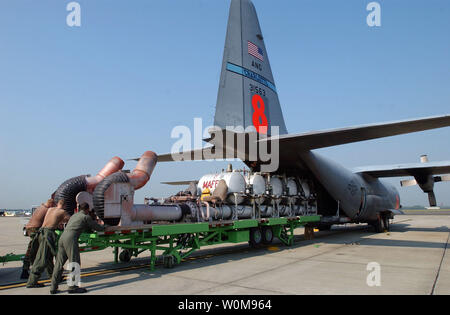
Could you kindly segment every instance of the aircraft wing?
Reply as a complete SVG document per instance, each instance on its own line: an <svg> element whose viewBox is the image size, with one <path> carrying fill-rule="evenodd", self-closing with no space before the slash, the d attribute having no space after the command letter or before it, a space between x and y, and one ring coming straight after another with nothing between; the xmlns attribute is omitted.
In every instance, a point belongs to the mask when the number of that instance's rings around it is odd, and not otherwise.
<svg viewBox="0 0 450 315"><path fill-rule="evenodd" d="M442 174L450 174L450 161L443 161L439 162L430 162L381 166L374 166L358 168L353 170L355 173L366 174L376 178L383 177L400 177L413 176L415 179L403 180L400 183L402 187L419 185L422 190L428 194L430 205L432 207L437 205L435 194L433 188L435 183L439 182L450 181L450 175L439 175Z"/></svg>
<svg viewBox="0 0 450 315"><path fill-rule="evenodd" d="M345 144L362 141L422 131L450 126L450 115L438 116L418 119L398 121L365 125L345 128L328 130L298 134L275 136L260 140L260 142L275 140L279 140L280 150L291 148L296 151L301 150L310 150Z"/></svg>
<svg viewBox="0 0 450 315"><path fill-rule="evenodd" d="M429 175L450 174L450 161L441 161L439 162L417 163L405 164L378 166L361 167L353 170L356 173L361 173L369 175L373 177L397 177L414 176L424 174Z"/></svg>

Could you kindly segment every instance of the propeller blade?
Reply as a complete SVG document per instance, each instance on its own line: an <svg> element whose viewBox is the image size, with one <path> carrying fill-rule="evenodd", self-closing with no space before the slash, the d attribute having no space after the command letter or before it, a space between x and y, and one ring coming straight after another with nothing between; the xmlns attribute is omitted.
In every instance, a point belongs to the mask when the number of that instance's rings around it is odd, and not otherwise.
<svg viewBox="0 0 450 315"><path fill-rule="evenodd" d="M450 181L450 175L445 175L441 176L435 176L434 178L434 182Z"/></svg>
<svg viewBox="0 0 450 315"><path fill-rule="evenodd" d="M402 180L400 183L402 187L405 187L417 185L417 181L414 179L410 180Z"/></svg>
<svg viewBox="0 0 450 315"><path fill-rule="evenodd" d="M442 175L444 176L439 176L441 177L441 181L450 181L450 175Z"/></svg>
<svg viewBox="0 0 450 315"><path fill-rule="evenodd" d="M430 207L436 207L437 205L436 199L434 191L430 191L432 192L428 192L428 196L430 205Z"/></svg>

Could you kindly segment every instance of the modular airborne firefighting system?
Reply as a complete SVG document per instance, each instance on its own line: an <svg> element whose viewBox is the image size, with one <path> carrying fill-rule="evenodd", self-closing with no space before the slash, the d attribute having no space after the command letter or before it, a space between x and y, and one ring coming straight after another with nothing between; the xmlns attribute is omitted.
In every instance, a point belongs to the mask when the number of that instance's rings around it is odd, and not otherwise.
<svg viewBox="0 0 450 315"><path fill-rule="evenodd" d="M274 235L288 245L292 242L293 229L306 224L326 229L335 224L350 223L370 223L379 232L389 228L389 220L400 211L400 199L397 189L379 178L398 176L413 176L413 180L401 182L406 186L418 184L429 196L431 206L436 205L433 187L435 182L450 180L450 176L435 176L450 172L450 161L433 163L423 158L422 163L365 167L351 171L317 154L314 149L450 126L450 115L361 126L299 134L288 134L285 124L264 40L254 6L250 0L232 0L231 4L214 122L216 130L223 131L222 135L236 137L243 135L245 144L254 144L257 148L277 142L270 147L279 149L279 162L276 170L264 171L265 162L258 157L251 159L248 150L233 146L231 152L248 166L249 170L234 170L230 167L219 174L206 174L198 180L167 183L174 185L186 185L186 189L175 195L159 200L150 198L141 204L135 204L134 192L147 183L157 162L177 161L174 154L157 155L150 151L145 152L132 172L121 171L124 162L114 157L111 165L94 178L83 176L70 179L60 186L56 193L56 200L63 198L68 199L66 211L73 213L76 202L86 201L91 203L97 216L109 225L116 226L113 231L134 231L140 240L120 242L121 238L110 238L96 247L115 246L136 255L139 248L152 250L152 254L164 244L169 244L164 253L179 260L184 257L179 250L189 248L189 253L202 245L225 242L249 241L254 245L270 242ZM210 138L205 140L212 146L184 153L184 160L205 160L212 151L219 158L223 158L229 148L212 130ZM237 133L226 130L227 126L240 126L245 130L253 126L254 132Z"/></svg>

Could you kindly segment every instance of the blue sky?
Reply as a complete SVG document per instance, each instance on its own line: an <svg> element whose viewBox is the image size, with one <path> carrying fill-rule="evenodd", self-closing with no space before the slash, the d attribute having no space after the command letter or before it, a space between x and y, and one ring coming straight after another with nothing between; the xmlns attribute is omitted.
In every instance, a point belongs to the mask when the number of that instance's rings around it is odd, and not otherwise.
<svg viewBox="0 0 450 315"><path fill-rule="evenodd" d="M55 0L2 0L0 4L0 175L0 208L29 208L31 204L39 204L66 179L81 174L95 174L111 157L134 158L147 150L168 153L175 140L170 138L172 128L179 125L193 126L194 117L203 117L205 124L212 124L217 92L230 0L133 0L81 0L81 28L66 26L66 5L71 1ZM371 28L366 25L366 6L370 1L254 0L264 36L288 131L292 133L450 113L450 2L445 0L419 1L381 1L381 27ZM435 130L318 150L347 167L381 164L417 162L421 154L428 154L431 160L450 160L450 128ZM137 192L135 201L141 203L145 196L166 196L178 190L158 184L162 181L195 179L206 173L218 171L224 167L225 162L190 162L158 165L149 184ZM427 204L427 197L417 186L399 190L404 204ZM439 183L436 188L438 203L450 204L450 183ZM135 162L127 162L126 168L133 169ZM398 186L399 178L392 181Z"/></svg>

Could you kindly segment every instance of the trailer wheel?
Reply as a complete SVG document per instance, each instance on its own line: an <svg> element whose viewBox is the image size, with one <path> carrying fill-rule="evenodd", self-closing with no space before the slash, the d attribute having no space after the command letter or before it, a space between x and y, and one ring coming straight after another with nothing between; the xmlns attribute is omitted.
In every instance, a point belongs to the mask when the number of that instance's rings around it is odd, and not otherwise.
<svg viewBox="0 0 450 315"><path fill-rule="evenodd" d="M249 243L252 248L257 248L261 245L263 236L262 235L261 229L257 228L253 228L251 229L250 230L250 238Z"/></svg>
<svg viewBox="0 0 450 315"><path fill-rule="evenodd" d="M165 268L170 269L174 267L175 263L175 257L171 255L168 255L163 257L163 264Z"/></svg>
<svg viewBox="0 0 450 315"><path fill-rule="evenodd" d="M271 227L270 226L266 226L262 228L262 243L266 245L272 243L273 239L273 231Z"/></svg>
<svg viewBox="0 0 450 315"><path fill-rule="evenodd" d="M331 230L331 226L333 225L326 224L322 224L324 225L320 225L317 227L319 230L320 231L329 231Z"/></svg>
<svg viewBox="0 0 450 315"><path fill-rule="evenodd" d="M119 260L122 262L129 262L131 259L131 252L128 250L124 250L120 253L119 258Z"/></svg>

